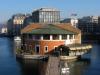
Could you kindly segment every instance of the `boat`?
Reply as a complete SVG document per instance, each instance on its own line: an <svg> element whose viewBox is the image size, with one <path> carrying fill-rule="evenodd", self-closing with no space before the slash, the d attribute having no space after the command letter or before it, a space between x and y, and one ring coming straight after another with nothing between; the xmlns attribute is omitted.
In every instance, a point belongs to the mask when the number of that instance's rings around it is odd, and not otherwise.
<svg viewBox="0 0 100 75"><path fill-rule="evenodd" d="M14 41L21 41L21 37L17 36L15 36L14 39Z"/></svg>

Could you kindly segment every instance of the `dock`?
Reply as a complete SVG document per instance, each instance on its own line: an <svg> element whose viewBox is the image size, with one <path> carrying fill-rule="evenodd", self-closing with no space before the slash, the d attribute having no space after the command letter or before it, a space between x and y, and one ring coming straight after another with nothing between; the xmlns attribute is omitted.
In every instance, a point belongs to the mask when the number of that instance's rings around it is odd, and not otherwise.
<svg viewBox="0 0 100 75"><path fill-rule="evenodd" d="M64 62L60 60L60 57L49 56L48 65L47 66L45 75L69 75L70 72L69 69L67 62Z"/></svg>
<svg viewBox="0 0 100 75"><path fill-rule="evenodd" d="M60 65L59 61L60 62L59 58L57 57L50 56L49 58L47 67L45 75L60 75L60 66L58 65Z"/></svg>

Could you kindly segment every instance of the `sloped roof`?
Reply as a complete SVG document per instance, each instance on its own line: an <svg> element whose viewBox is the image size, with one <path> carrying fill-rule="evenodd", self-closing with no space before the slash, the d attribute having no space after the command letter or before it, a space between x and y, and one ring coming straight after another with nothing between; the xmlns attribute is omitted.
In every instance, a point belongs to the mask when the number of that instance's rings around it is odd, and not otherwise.
<svg viewBox="0 0 100 75"><path fill-rule="evenodd" d="M31 34L73 34L80 33L80 30L73 27L69 24L44 24L34 23L30 25L29 25L23 29L21 30L21 34L26 34L24 33Z"/></svg>

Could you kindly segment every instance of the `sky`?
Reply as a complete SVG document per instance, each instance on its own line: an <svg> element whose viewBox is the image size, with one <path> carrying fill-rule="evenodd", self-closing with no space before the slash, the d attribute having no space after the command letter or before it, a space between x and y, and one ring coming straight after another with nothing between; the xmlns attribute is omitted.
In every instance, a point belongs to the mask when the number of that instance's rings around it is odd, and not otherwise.
<svg viewBox="0 0 100 75"><path fill-rule="evenodd" d="M89 16L93 15L94 16L99 16L100 14L100 0L0 0L0 23L8 22L6 21L12 17L12 15L19 13L23 13L24 14L28 13L30 14L36 9L43 8L41 7L55 8L61 11L61 18L67 18L71 16L71 14L75 13L76 15L77 13L77 17Z"/></svg>

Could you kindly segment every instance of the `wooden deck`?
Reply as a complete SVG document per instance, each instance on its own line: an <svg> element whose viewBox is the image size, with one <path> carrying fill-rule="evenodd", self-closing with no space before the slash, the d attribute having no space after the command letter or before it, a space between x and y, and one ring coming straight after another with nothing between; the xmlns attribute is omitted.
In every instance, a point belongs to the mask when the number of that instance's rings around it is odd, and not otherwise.
<svg viewBox="0 0 100 75"><path fill-rule="evenodd" d="M60 65L59 67L60 63L60 59L57 57L50 56L49 59L46 71L45 75L60 75Z"/></svg>
<svg viewBox="0 0 100 75"><path fill-rule="evenodd" d="M51 56L49 58L48 65L47 66L45 75L69 75L69 71L70 73L69 69L68 64L62 61L61 61L59 57L55 57Z"/></svg>

